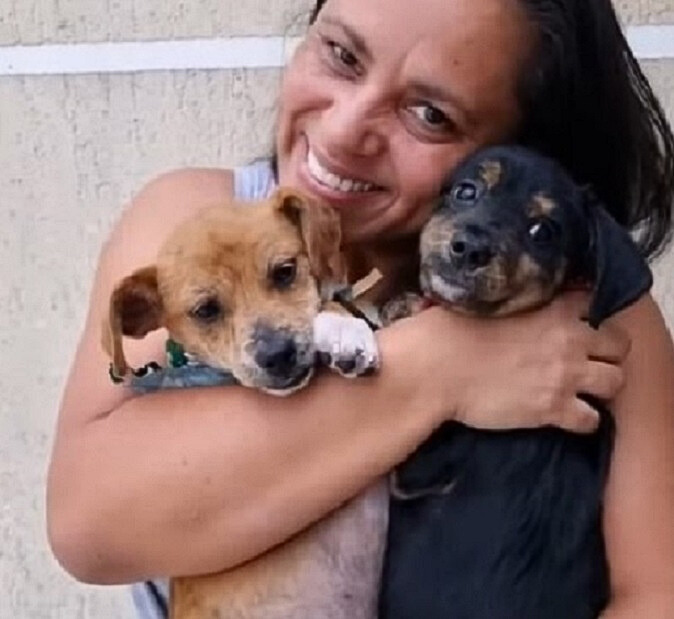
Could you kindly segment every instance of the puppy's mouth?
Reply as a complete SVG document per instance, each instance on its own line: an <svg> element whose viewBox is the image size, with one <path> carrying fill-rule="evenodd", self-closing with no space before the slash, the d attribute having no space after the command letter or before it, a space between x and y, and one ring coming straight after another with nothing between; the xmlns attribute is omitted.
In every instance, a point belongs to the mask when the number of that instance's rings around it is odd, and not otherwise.
<svg viewBox="0 0 674 619"><path fill-rule="evenodd" d="M510 299L516 293L511 289L507 276L495 269L487 267L475 271L467 272L453 268L451 264L447 264L443 261L433 261L432 265L426 263L422 265L420 280L421 289L425 296L433 301L457 310L471 313L484 314L490 313L500 305Z"/></svg>
<svg viewBox="0 0 674 619"><path fill-rule="evenodd" d="M283 379L277 378L273 378L270 384L260 386L261 390L271 395L278 396L286 396L298 391L306 386L313 376L314 370L314 366L310 366L302 368L298 368L298 371L293 375Z"/></svg>
<svg viewBox="0 0 674 619"><path fill-rule="evenodd" d="M241 356L234 372L241 384L275 395L288 395L306 386L313 374L315 363L315 354L311 332L308 328L299 330L287 327L270 326L268 323L258 322L243 347Z"/></svg>

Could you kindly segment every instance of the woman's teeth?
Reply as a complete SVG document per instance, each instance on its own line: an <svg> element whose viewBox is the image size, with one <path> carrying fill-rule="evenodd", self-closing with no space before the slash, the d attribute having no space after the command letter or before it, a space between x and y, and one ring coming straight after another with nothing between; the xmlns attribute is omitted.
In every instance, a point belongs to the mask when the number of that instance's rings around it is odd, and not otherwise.
<svg viewBox="0 0 674 619"><path fill-rule="evenodd" d="M307 159L307 166L312 177L317 181L333 190L344 192L365 192L374 190L376 187L374 184L341 177L323 168L313 153L308 150Z"/></svg>

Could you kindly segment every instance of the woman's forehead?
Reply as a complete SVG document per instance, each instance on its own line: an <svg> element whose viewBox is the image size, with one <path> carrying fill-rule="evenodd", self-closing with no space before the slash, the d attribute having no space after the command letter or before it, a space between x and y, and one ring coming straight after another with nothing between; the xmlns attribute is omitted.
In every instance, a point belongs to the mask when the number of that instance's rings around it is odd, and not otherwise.
<svg viewBox="0 0 674 619"><path fill-rule="evenodd" d="M318 18L342 23L360 35L373 52L382 51L390 52L396 49L401 53L418 47L422 43L437 52L456 52L458 48L469 48L465 51L487 53L493 50L502 55L504 50L502 45L519 39L527 27L526 16L518 0L327 0Z"/></svg>
<svg viewBox="0 0 674 619"><path fill-rule="evenodd" d="M502 107L505 97L514 99L516 82L523 61L529 53L532 37L531 29L518 0L345 0L328 0L319 18L328 28L343 32L354 51L372 63L372 70L383 72L391 85L397 84L406 90L420 86L420 95L430 91L447 92L448 97L430 96L430 100L456 99L466 111L475 115L492 114L494 107Z"/></svg>

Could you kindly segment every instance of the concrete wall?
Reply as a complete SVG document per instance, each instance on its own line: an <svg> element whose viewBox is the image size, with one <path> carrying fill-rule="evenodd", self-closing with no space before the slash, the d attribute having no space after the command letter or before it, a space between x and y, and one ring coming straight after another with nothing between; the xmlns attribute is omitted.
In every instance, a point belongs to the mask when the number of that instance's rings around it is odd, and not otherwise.
<svg viewBox="0 0 674 619"><path fill-rule="evenodd" d="M161 171L184 165L229 166L268 151L278 75L277 69L233 70L183 70L112 74L0 76L0 359L0 556L0 619L59 617L65 619L131 617L131 609L124 589L87 587L73 582L60 570L48 552L44 532L44 476L59 394L84 314L93 266L101 243L124 202L146 180ZM23 45L37 46L112 41L140 41L296 33L298 19L309 0L195 0L3 0L0 4L0 47L0 66L5 53ZM674 23L674 0L622 0L618 3L626 23ZM649 61L644 64L669 112L674 119L674 59ZM670 258L659 268L657 292L672 322L674 318L674 290Z"/></svg>

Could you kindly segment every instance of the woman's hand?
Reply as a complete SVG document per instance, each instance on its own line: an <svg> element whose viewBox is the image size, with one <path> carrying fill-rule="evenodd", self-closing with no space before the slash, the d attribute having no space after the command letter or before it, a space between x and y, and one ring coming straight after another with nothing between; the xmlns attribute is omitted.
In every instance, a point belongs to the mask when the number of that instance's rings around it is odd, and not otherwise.
<svg viewBox="0 0 674 619"><path fill-rule="evenodd" d="M588 394L603 400L611 400L621 389L624 379L621 363L629 352L630 342L626 333L609 321L595 331L583 320L589 304L588 293L570 292L562 295L545 307L529 313L503 318L479 318L463 315L435 307L391 326L388 336L401 338L399 343L408 353L410 378L418 382L423 397L432 399L441 420L454 420L482 429L508 429L552 425L578 432L591 432L598 425L598 413L577 394Z"/></svg>

